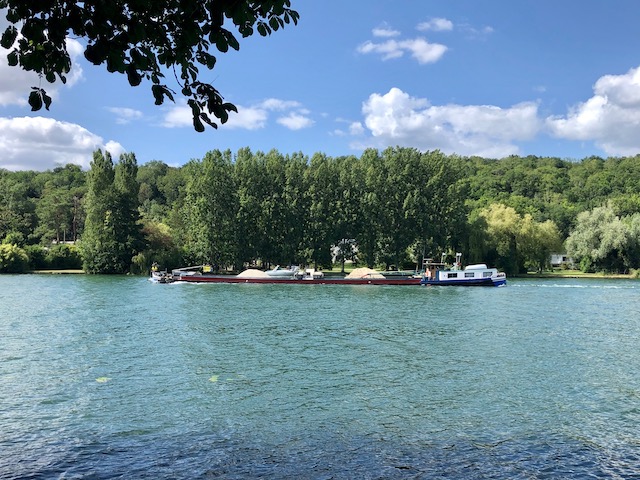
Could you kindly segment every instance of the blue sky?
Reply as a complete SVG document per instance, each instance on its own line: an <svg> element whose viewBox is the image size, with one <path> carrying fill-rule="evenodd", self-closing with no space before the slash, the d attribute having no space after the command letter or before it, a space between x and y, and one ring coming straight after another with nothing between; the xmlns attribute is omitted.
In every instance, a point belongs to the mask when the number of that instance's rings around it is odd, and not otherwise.
<svg viewBox="0 0 640 480"><path fill-rule="evenodd" d="M158 159L176 167L213 149L236 151L246 146L256 151L302 152L310 157L318 151L331 156L358 155L367 147L405 146L454 154L500 158L514 154L580 159L590 156L625 156L640 153L640 3L635 0L545 0L510 2L494 0L345 0L291 1L301 16L298 26L290 26L266 38L257 36L240 40L240 50L219 55L215 71L203 71L202 79L213 83L240 110L226 125L197 134L182 100L156 107L148 83L132 89L124 77L87 63L82 56L82 39L69 41L74 63L68 84L43 85L55 97L50 111L31 112L26 102L31 86L38 85L38 78L6 65L6 50L0 54L0 168L46 170L65 163L76 163L88 169L93 149L106 147L116 157L124 151L135 152L139 164ZM1 14L0 27L8 25Z"/></svg>

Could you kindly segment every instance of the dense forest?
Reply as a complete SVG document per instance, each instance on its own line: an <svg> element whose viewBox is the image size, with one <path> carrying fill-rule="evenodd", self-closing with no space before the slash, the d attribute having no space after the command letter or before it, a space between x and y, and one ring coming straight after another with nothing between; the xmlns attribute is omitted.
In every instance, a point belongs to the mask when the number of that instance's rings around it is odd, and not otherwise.
<svg viewBox="0 0 640 480"><path fill-rule="evenodd" d="M378 268L413 268L425 258L462 252L467 263L490 263L511 274L550 268L551 253L565 253L580 270L625 273L640 268L640 156L619 158L590 157L577 162L555 158L513 156L498 160L459 156L400 147L383 150L366 149L361 156L330 157L321 153L284 155L275 150L265 153L244 148L236 152L215 150L178 168L156 160L138 166L134 154L123 154L116 163L107 152L95 151L89 172L72 164L46 172L0 170L0 272L19 272L45 268L82 268L89 273L146 273L154 260L169 268L208 262L220 269L241 269L250 265L310 265L327 268L347 261Z"/></svg>

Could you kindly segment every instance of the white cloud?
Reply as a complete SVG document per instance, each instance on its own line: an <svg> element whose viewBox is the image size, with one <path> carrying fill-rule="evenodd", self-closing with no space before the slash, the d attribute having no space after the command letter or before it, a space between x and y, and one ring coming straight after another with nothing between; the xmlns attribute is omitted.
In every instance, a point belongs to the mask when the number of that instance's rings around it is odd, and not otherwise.
<svg viewBox="0 0 640 480"><path fill-rule="evenodd" d="M493 27L489 26L477 27L467 24L460 24L456 26L456 29L463 32L470 38L478 38L482 39L493 33L494 31Z"/></svg>
<svg viewBox="0 0 640 480"><path fill-rule="evenodd" d="M450 20L443 18L433 18L427 21L419 23L416 28L421 31L449 31L453 30L453 24Z"/></svg>
<svg viewBox="0 0 640 480"><path fill-rule="evenodd" d="M238 106L238 112L230 114L228 122L223 125L222 128L237 129L256 130L261 129L266 127L268 118L268 110L263 108L255 107L244 107Z"/></svg>
<svg viewBox="0 0 640 480"><path fill-rule="evenodd" d="M447 50L446 46L439 44L433 44L422 38L415 38L417 39L407 40L400 43L401 48L405 49L410 52L412 56L421 64L434 63L438 61L444 54Z"/></svg>
<svg viewBox="0 0 640 480"><path fill-rule="evenodd" d="M10 50L4 49L0 47L0 106L15 105L26 106L28 96L31 91L31 87L38 86L42 86L54 100L58 97L59 90L63 84L58 81L54 84L50 84L46 81L42 82L37 74L32 71L28 72L17 66L13 67L8 65L7 56ZM83 46L76 40L68 38L66 41L67 49L71 59L72 65L71 69L67 76L67 80L66 87L70 87L79 82L83 77L83 71L77 59L83 54ZM0 33L4 32L3 28Z"/></svg>
<svg viewBox="0 0 640 480"><path fill-rule="evenodd" d="M399 36L400 35L400 31L391 28L386 25L382 25L382 26L375 28L372 30L372 34L376 37L381 37L386 38Z"/></svg>
<svg viewBox="0 0 640 480"><path fill-rule="evenodd" d="M281 111L301 107L300 103L296 101L288 101L272 98L270 98L263 101L258 104L257 108L261 108L266 110L275 111Z"/></svg>
<svg viewBox="0 0 640 480"><path fill-rule="evenodd" d="M192 113L191 108L187 105L186 101L178 101L167 108L161 126L168 128L175 128L192 126Z"/></svg>
<svg viewBox="0 0 640 480"><path fill-rule="evenodd" d="M565 116L554 116L547 118L546 124L552 134L557 137L571 140L594 141L596 145L610 155L634 155L640 152L640 67L629 70L625 75L606 75L597 80L593 89L594 95L584 102L572 107Z"/></svg>
<svg viewBox="0 0 640 480"><path fill-rule="evenodd" d="M298 130L310 127L314 124L314 121L307 116L302 113L298 112L291 112L286 116L278 118L277 123L282 125L291 130Z"/></svg>
<svg viewBox="0 0 640 480"><path fill-rule="evenodd" d="M349 133L353 136L359 136L364 134L365 130L361 122L354 122L350 124L349 129Z"/></svg>
<svg viewBox="0 0 640 480"><path fill-rule="evenodd" d="M363 54L367 54L371 53L380 55L383 60L388 60L402 57L407 52L411 54L420 64L433 63L439 60L448 49L445 45L434 43L429 43L425 38L416 38L405 40L389 40L379 43L368 41L357 47L357 51Z"/></svg>
<svg viewBox="0 0 640 480"><path fill-rule="evenodd" d="M485 105L455 105L433 106L425 99L412 97L398 88L392 88L389 92L383 95L373 93L363 105L366 127L372 135L370 146L383 147L394 145L410 146L425 150L439 149L446 153L455 153L463 155L477 155L496 158L518 153L518 147L513 142L532 139L540 130L540 121L537 115L538 107L536 103L526 102L507 108Z"/></svg>
<svg viewBox="0 0 640 480"><path fill-rule="evenodd" d="M115 141L111 140L104 145L103 150L107 151L112 155L113 159L118 159L122 153L126 153L127 150L119 143ZM95 149L91 151L93 152L95 150Z"/></svg>
<svg viewBox="0 0 640 480"><path fill-rule="evenodd" d="M116 123L123 125L130 123L131 121L139 119L143 117L143 113L141 111L129 108L121 107L109 107L106 109L116 116Z"/></svg>
<svg viewBox="0 0 640 480"><path fill-rule="evenodd" d="M259 130L267 127L271 112L285 112L276 122L293 130L309 127L315 123L309 117L309 112L302 108L299 102L270 98L251 106L236 105L239 112L230 112L228 121L222 125L214 119L221 129L232 129ZM186 102L182 101L169 108L163 119L162 126L169 128L186 127L192 127L192 113Z"/></svg>
<svg viewBox="0 0 640 480"><path fill-rule="evenodd" d="M33 170L42 171L70 163L79 165L84 168L89 168L93 152L97 149L108 149L115 157L124 152L123 146L113 141L105 143L101 137L92 133L79 125L42 117L21 117L17 118L0 118L0 168L11 170Z"/></svg>

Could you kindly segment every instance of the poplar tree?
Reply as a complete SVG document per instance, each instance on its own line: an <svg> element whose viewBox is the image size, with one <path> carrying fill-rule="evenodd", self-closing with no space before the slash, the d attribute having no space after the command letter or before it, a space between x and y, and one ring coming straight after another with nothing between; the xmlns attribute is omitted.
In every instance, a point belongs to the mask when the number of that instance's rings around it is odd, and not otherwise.
<svg viewBox="0 0 640 480"><path fill-rule="evenodd" d="M187 187L187 195L184 207L187 236L186 252L190 260L199 263L209 263L219 267L233 265L237 259L236 234L236 221L238 208L237 193L234 178L230 151L221 152L217 150L207 153L201 162L192 161L189 165L190 173L190 182Z"/></svg>
<svg viewBox="0 0 640 480"><path fill-rule="evenodd" d="M131 154L123 154L117 166L114 166L110 153L98 150L94 153L87 179L86 214L85 227L80 246L85 272L94 274L103 273L109 274L118 273L127 273L130 269L133 255L142 248L142 239L138 223L138 184L136 180L137 166L135 156Z"/></svg>
<svg viewBox="0 0 640 480"><path fill-rule="evenodd" d="M117 218L114 226L115 236L118 244L119 258L120 263L124 265L130 265L134 255L143 249L143 238L141 230L138 193L140 188L137 179L138 168L135 153L125 153L120 156L119 161L115 168L114 189L115 193L114 214Z"/></svg>
<svg viewBox="0 0 640 480"><path fill-rule="evenodd" d="M95 150L87 177L87 192L85 200L86 221L84 231L81 238L80 249L83 260L83 268L85 272L93 274L102 273L121 273L125 267L117 263L117 247L115 239L113 212L114 192L113 193L114 169L111 154L107 151Z"/></svg>

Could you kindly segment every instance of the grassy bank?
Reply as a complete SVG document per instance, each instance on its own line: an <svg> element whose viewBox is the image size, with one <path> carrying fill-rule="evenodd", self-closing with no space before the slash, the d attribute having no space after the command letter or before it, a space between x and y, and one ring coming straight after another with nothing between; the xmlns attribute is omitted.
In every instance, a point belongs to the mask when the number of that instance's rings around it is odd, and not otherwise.
<svg viewBox="0 0 640 480"><path fill-rule="evenodd" d="M84 274L84 271L81 269L63 269L59 270L35 270L30 272L30 273L37 274Z"/></svg>
<svg viewBox="0 0 640 480"><path fill-rule="evenodd" d="M513 277L526 278L588 278L605 279L603 278L612 279L638 279L638 273L622 274L592 273L586 273L579 270L555 270L541 273L529 272L527 274L517 275L512 275Z"/></svg>

